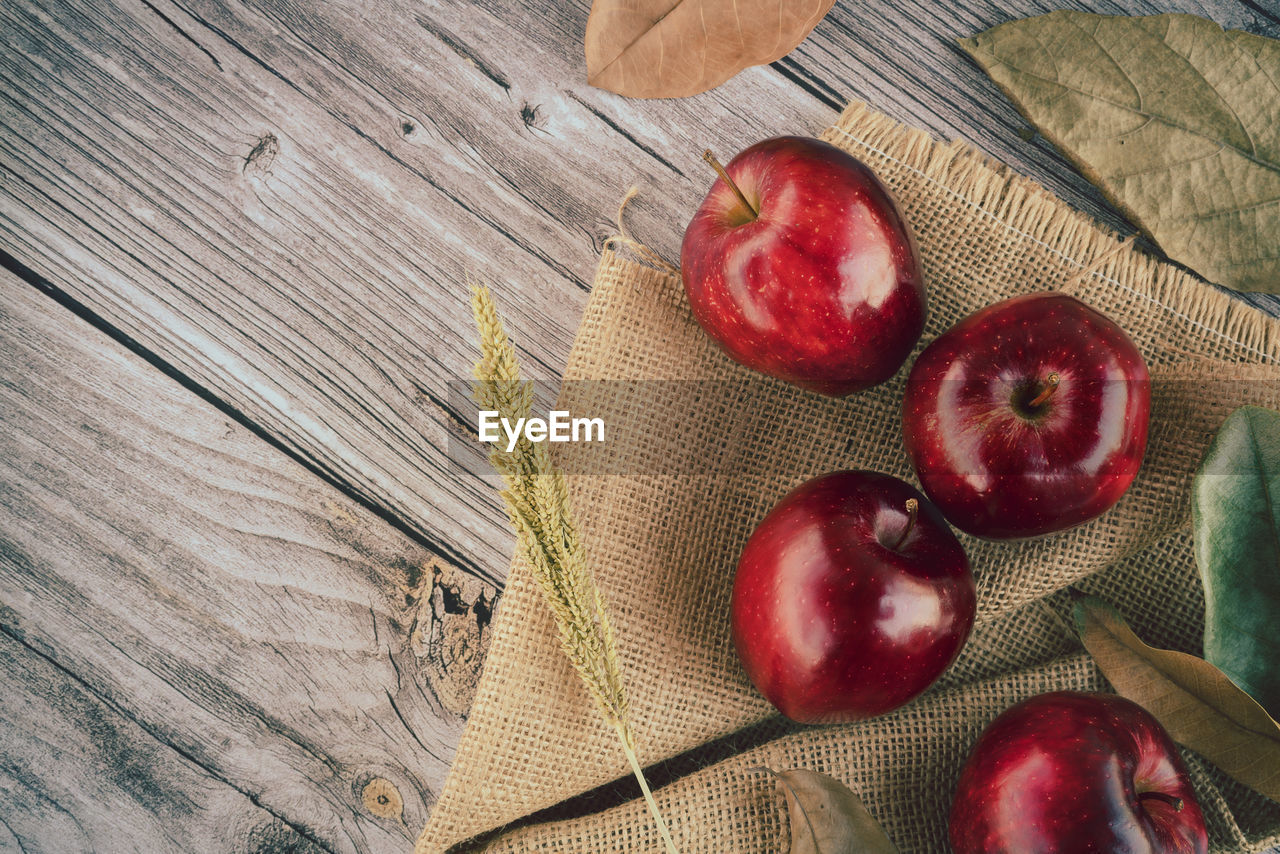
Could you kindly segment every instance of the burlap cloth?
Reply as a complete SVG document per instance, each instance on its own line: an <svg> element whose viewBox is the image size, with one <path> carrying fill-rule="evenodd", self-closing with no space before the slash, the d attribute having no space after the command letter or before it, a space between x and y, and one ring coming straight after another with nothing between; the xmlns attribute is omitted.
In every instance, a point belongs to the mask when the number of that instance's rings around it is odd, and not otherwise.
<svg viewBox="0 0 1280 854"><path fill-rule="evenodd" d="M656 795L681 852L777 852L787 849L789 829L781 799L757 766L812 768L849 783L905 854L943 852L952 789L967 751L985 724L1011 703L1046 690L1106 688L1069 629L1064 588L1073 584L1107 597L1153 643L1198 653L1204 608L1188 530L1190 478L1213 432L1229 411L1244 401L1279 406L1280 323L1141 253L1116 247L1118 240L1032 182L986 160L964 142L945 144L854 103L822 137L868 163L895 193L918 238L928 285L930 317L921 346L971 311L1012 294L1062 288L1105 312L1132 335L1152 369L1153 403L1150 442L1141 474L1120 505L1093 523L1047 539L1010 545L963 538L979 581L978 624L960 660L929 693L895 713L856 725L820 728L777 727L782 737L667 784ZM807 477L845 467L865 467L912 479L900 438L899 409L906 369L886 385L837 401L753 376L723 356L690 316L678 278L605 251L565 372L566 380L640 378L704 382L636 385L638 398L592 401L592 414L641 425L612 447L631 456L632 474L571 476L572 496L598 579L615 617L642 762L654 763L770 718L773 710L755 693L736 662L727 627L734 562L753 527L781 495ZM414 852L438 852L628 773L623 755L557 646L555 630L526 566L513 561L473 708L450 775ZM658 851L661 844L639 800L573 820L518 826L485 842L491 851ZM1280 806L1234 783L1194 754L1186 753L1216 852L1258 851L1280 843ZM728 457L771 461L730 474L672 475L678 465ZM682 416L692 408L712 427L698 431Z"/></svg>

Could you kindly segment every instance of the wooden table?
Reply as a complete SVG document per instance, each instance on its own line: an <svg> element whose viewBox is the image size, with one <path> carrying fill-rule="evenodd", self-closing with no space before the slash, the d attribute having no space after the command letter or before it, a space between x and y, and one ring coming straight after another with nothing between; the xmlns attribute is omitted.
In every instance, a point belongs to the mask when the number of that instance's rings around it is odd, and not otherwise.
<svg viewBox="0 0 1280 854"><path fill-rule="evenodd" d="M698 156L708 144L727 155L768 134L818 131L853 97L944 137L963 136L1108 224L1129 231L1087 183L1025 125L952 40L1061 3L843 0L794 55L684 102L634 102L586 86L580 54L589 2L417 0L316 4L287 0L9 0L0 7L0 680L0 851L407 851L452 761L513 541L490 485L451 466L442 447L459 417L447 385L466 376L474 354L464 279L492 281L530 374L554 383L562 367L619 199L632 182L643 192L628 214L632 231L673 259L684 223L712 178ZM1079 3L1099 12L1191 11L1254 32L1280 37L1280 7L1268 0ZM1280 299L1249 299L1280 314Z"/></svg>

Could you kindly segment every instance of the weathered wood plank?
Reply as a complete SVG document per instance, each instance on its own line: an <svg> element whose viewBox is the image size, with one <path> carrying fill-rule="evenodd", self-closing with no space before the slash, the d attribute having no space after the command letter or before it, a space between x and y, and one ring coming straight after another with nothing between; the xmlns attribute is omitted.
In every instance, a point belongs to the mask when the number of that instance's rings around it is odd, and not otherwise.
<svg viewBox="0 0 1280 854"><path fill-rule="evenodd" d="M451 762L484 642L495 593L451 567L175 382L29 286L0 270L0 645L0 818L27 851L298 850L399 851L409 846ZM404 800L404 823L369 813L361 792L375 777L391 781Z"/></svg>
<svg viewBox="0 0 1280 854"><path fill-rule="evenodd" d="M466 304L456 297L466 269L490 254L475 238L487 230L423 178L413 176L313 105L246 58L221 60L228 77L244 64L247 77L226 86L219 71L206 83L183 67L188 49L207 65L209 60L147 9L39 8L6 4L0 11L9 46L0 61L4 84L4 160L14 174L6 183L3 241L7 247L111 324L235 406L339 483L392 512L458 562L488 569L506 563L507 541L489 487L454 477L440 451L445 431L431 400L456 372L469 348L463 336L445 330L466 328ZM449 246L458 254L425 267L418 248L422 243ZM459 520L445 516L448 508L478 508Z"/></svg>
<svg viewBox="0 0 1280 854"><path fill-rule="evenodd" d="M647 190L634 212L636 233L674 257L684 219L709 181L696 155L709 142L727 153L767 134L817 128L849 97L859 97L938 134L966 136L1088 211L1116 222L1094 190L1040 140L1023 142L1013 109L953 45L953 39L1009 18L1048 10L1040 0L941 8L915 0L839 4L797 53L773 67L749 71L712 93L683 101L637 102L592 89L582 81L580 41L587 0L541 8L524 2L386 2L370 8L280 0L120 0L120 4L8 4L2 11L9 48L0 57L6 179L0 245L114 326L238 409L337 483L389 512L455 562L490 578L500 577L512 543L490 489L450 468L440 449L451 422L442 388L465 373L472 354L460 282L469 271L498 282L514 331L536 375L554 380L567 350L608 213L626 185L636 180ZM1177 0L1160 6L1207 14L1228 25L1271 32L1276 18L1265 6L1225 0ZM1099 5L1101 11L1156 12L1154 3Z"/></svg>
<svg viewBox="0 0 1280 854"><path fill-rule="evenodd" d="M111 324L241 411L340 483L390 511L456 562L496 578L504 569L511 541L488 485L457 476L440 451L448 422L442 389L465 372L473 354L461 283L468 271L505 283L506 308L535 375L556 377L585 295L603 219L629 180L676 173L610 126L630 124L627 116L601 118L557 88L554 70L529 66L518 102L511 84L429 18L387 5L375 19L375 35L398 38L377 52L393 61L386 73L372 60L352 72L326 58L315 73L320 79L412 80L387 96L364 85L356 95L340 85L303 94L268 43L259 56L217 24L202 27L175 7L158 16L149 5L125 0L119 8L97 4L3 7L8 48L0 57L4 94L1 149L9 169L0 239L6 249ZM293 10L288 18L322 48L332 48L340 28L310 32L326 22L315 10ZM755 88L756 101L782 100L786 82L773 75ZM797 125L819 125L826 108L812 109ZM745 136L752 118L735 112L731 119ZM343 63L370 55L334 51ZM259 16L243 26L277 27Z"/></svg>
<svg viewBox="0 0 1280 854"><path fill-rule="evenodd" d="M153 852L208 849L213 842L235 851L295 850L309 853L326 850L239 791L158 739L62 667L6 632L0 632L0 676L6 687L0 699L0 850L20 852L63 851ZM278 847L264 844L268 839L281 843Z"/></svg>
<svg viewBox="0 0 1280 854"><path fill-rule="evenodd" d="M542 194L570 202L555 209L557 228L577 223L586 232L579 188L562 182L583 180L575 168L583 160L610 164L594 156L594 149L613 148L611 139L574 139L563 128L581 123L571 104L579 105L635 146L622 160L652 194L651 208L638 216L637 230L668 257L675 259L687 215L711 179L699 156L708 141L729 153L766 135L817 129L850 99L864 99L895 117L945 138L964 137L1021 172L1040 180L1073 205L1123 231L1131 230L1091 184L1039 137L1024 139L1026 123L954 41L1013 18L1045 13L1063 5L1045 0L976 3L944 8L926 0L838 3L805 43L771 68L752 69L711 93L676 101L635 101L584 86L580 41L590 3L565 4L550 15L532 14L528 2L439 2L427 22L416 6L391 0L374 19L294 0L258 0L245 6L212 0L188 0L195 21L272 60L307 96L328 104L432 103L433 113L447 116L468 104L467 90L420 73L414 58L432 50L415 23L500 85L508 102L473 104L445 123L454 132L443 140L449 148L476 152L508 185L547 188ZM1139 0L1067 4L1101 13L1146 14L1175 11L1204 15L1226 26L1280 36L1280 11L1232 0ZM531 141L513 133L509 115L517 104L542 135ZM1276 313L1280 298L1250 295L1245 298ZM444 180L466 184L468 176L441 169ZM651 159L668 166L669 172L651 170ZM435 57L448 68L447 53Z"/></svg>

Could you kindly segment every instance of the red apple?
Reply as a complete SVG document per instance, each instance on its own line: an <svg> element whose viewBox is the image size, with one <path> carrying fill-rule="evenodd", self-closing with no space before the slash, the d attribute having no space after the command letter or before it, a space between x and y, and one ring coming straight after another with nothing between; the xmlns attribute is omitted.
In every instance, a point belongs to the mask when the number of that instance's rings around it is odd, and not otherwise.
<svg viewBox="0 0 1280 854"><path fill-rule="evenodd" d="M1208 851L1205 823L1184 764L1165 730L1149 713L1130 701L1114 695L1062 692L1036 696L1005 711L982 733L962 771L950 817L950 840L956 854L1077 854L1203 854Z"/></svg>
<svg viewBox="0 0 1280 854"><path fill-rule="evenodd" d="M988 538L1031 537L1065 529L1095 518L1113 506L1127 490L1140 468L1147 440L1150 389L1147 368L1136 346L1118 325L1079 299L1056 293L1040 293L1013 298L987 307L960 321L926 348L909 373L903 404L903 431L907 449L924 490L952 524L969 533Z"/></svg>
<svg viewBox="0 0 1280 854"><path fill-rule="evenodd" d="M921 334L926 314L923 279L913 239L889 192L868 167L842 150L815 139L783 136L758 143L739 153L723 170L686 229L681 252L682 277L694 317L731 357L750 368L812 390L839 397L883 382L899 369Z"/></svg>
<svg viewBox="0 0 1280 854"><path fill-rule="evenodd" d="M871 717L903 705L927 688L954 660L971 630L975 609L975 585L964 550L936 508L909 484L888 475L865 471L841 471L810 480L783 498L757 527L745 547L737 567L732 600L732 636L747 675L764 696L787 717L806 723L842 722Z"/></svg>

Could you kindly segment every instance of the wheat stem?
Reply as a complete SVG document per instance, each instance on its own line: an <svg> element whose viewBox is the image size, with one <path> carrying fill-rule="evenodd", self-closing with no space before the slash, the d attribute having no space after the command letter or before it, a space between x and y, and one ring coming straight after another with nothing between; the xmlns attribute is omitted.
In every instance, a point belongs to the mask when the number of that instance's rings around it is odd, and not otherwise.
<svg viewBox="0 0 1280 854"><path fill-rule="evenodd" d="M649 787L632 744L631 734L625 722L614 720L614 726L622 744L623 749L641 789L647 805L655 821L666 848L668 854L678 854L670 833Z"/></svg>
<svg viewBox="0 0 1280 854"><path fill-rule="evenodd" d="M608 723L613 726L669 854L678 854L637 759L613 628L603 596L594 581L571 509L564 475L555 467L545 447L521 436L511 453L496 445L488 457L506 485L501 493L522 552L554 618L562 649ZM531 386L521 381L517 357L487 288L472 286L472 307L481 342L481 358L475 368L475 399L482 409L498 411L500 419L528 418L533 398Z"/></svg>

